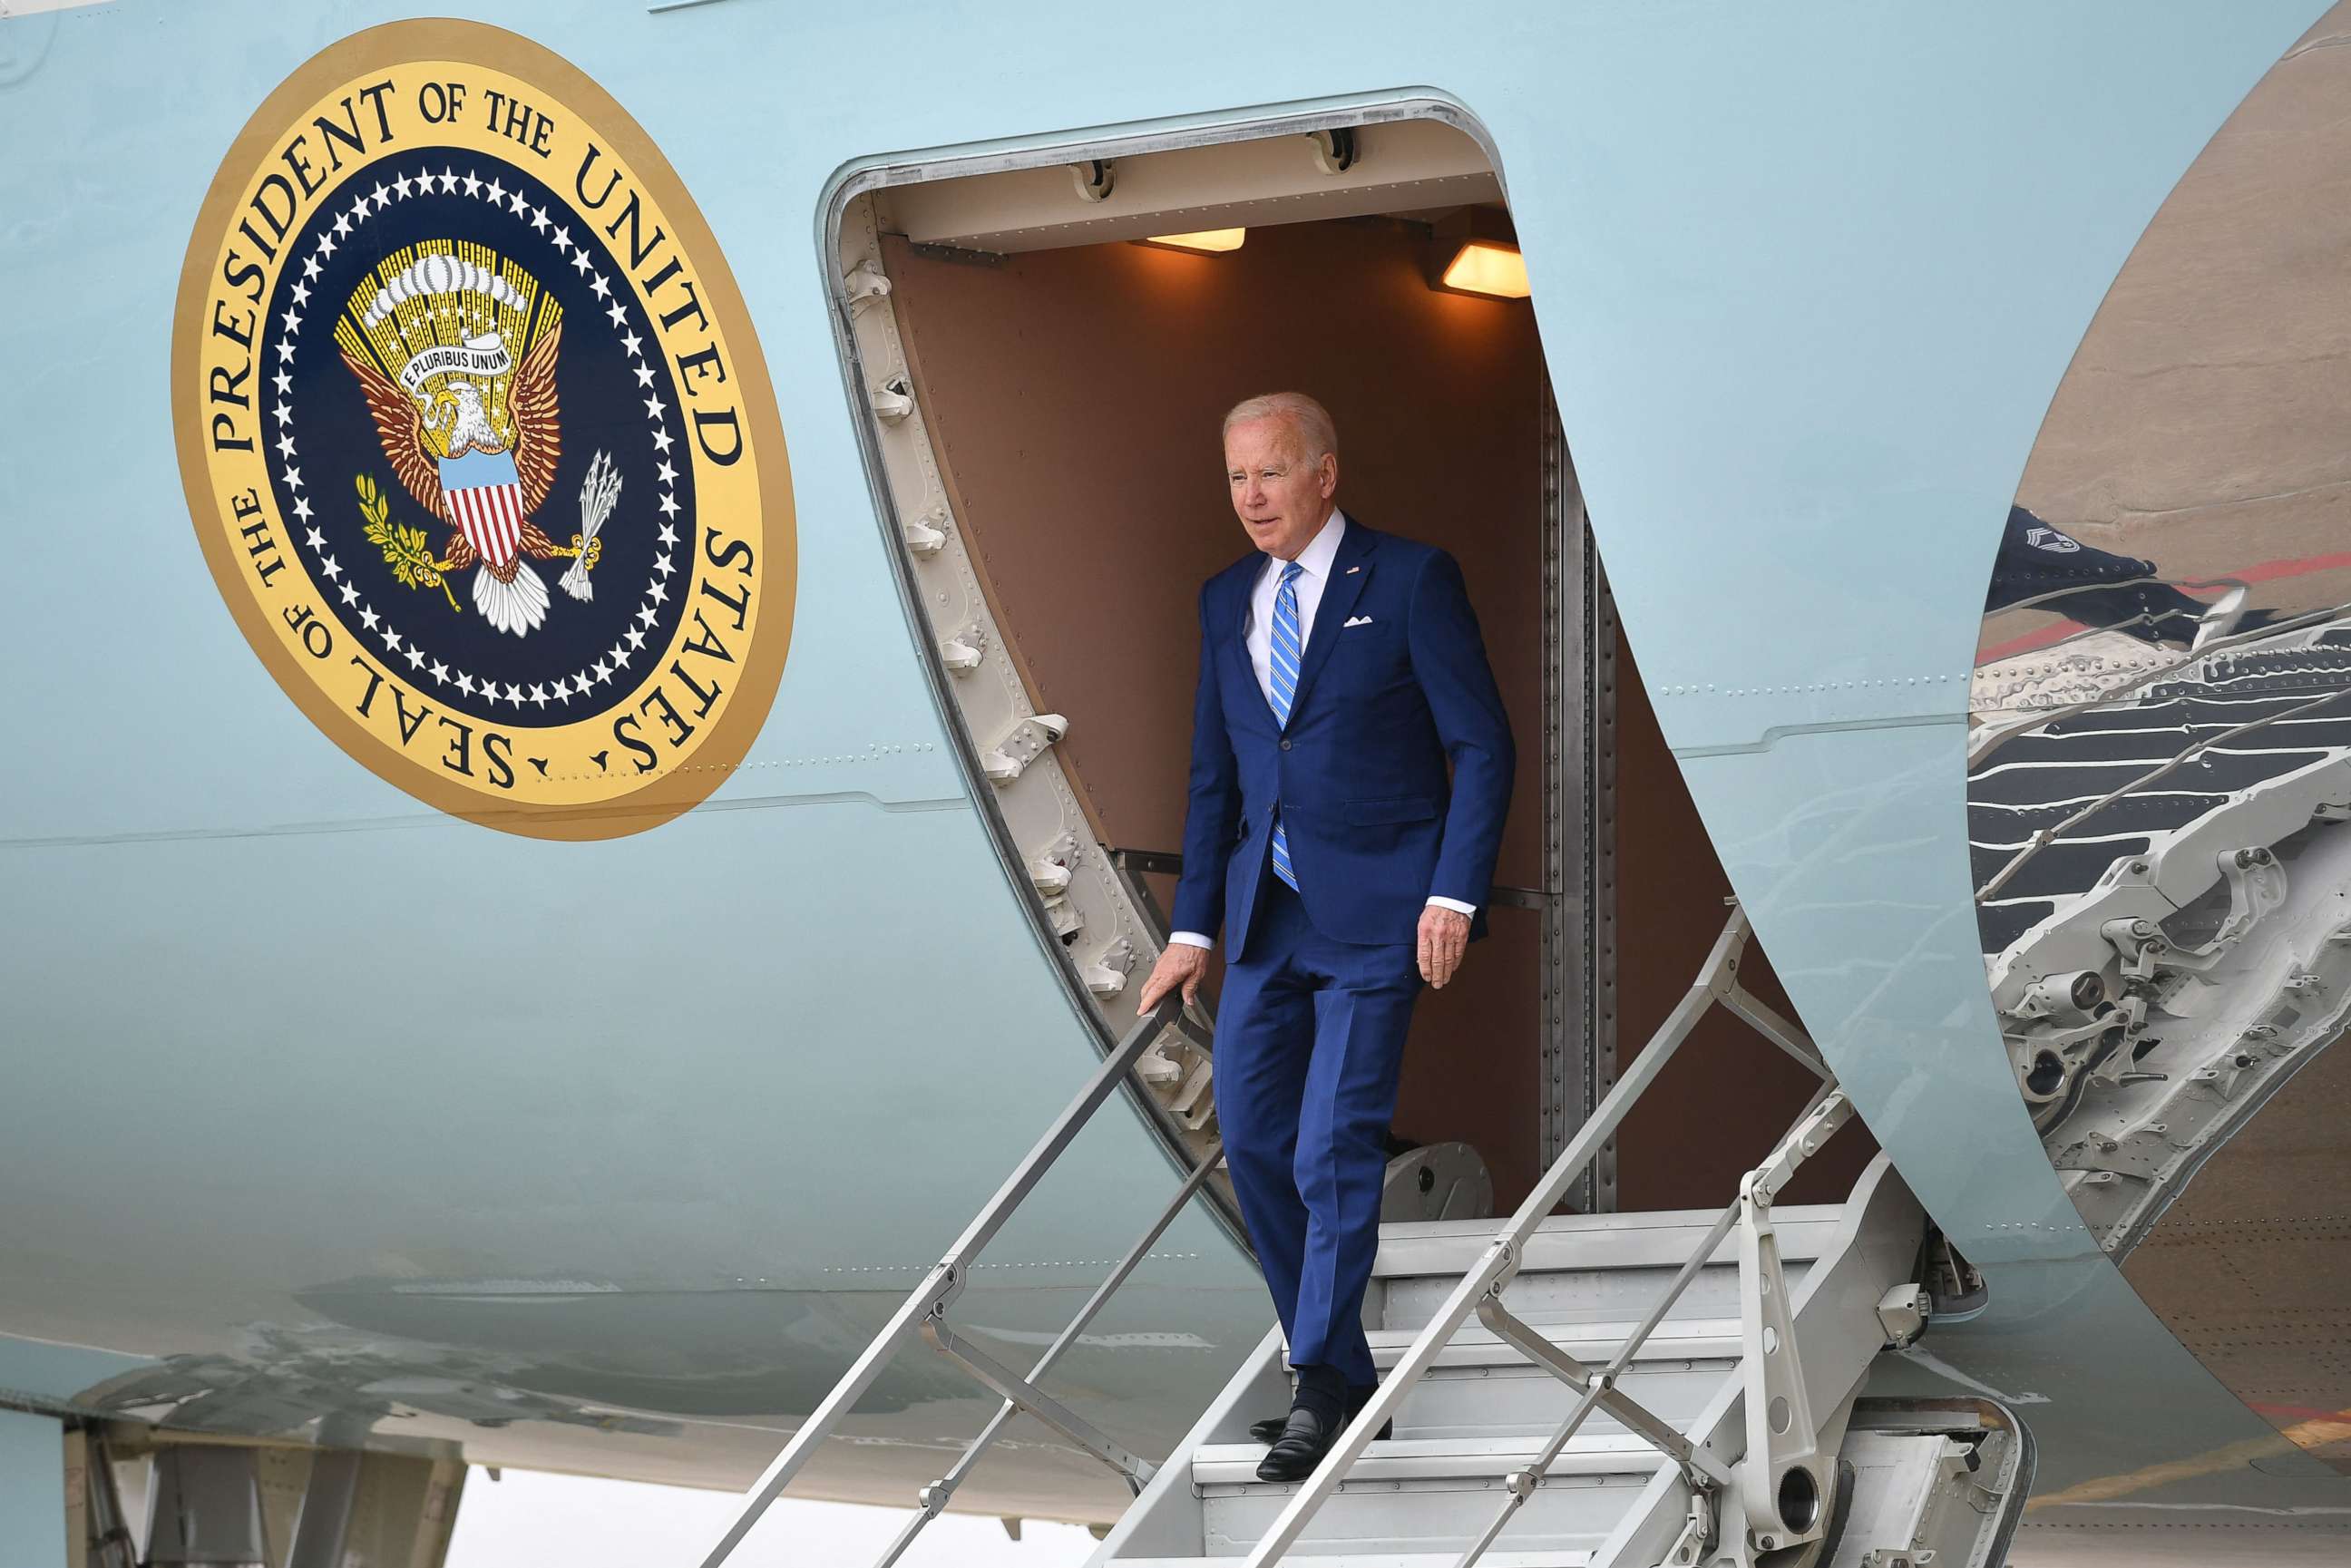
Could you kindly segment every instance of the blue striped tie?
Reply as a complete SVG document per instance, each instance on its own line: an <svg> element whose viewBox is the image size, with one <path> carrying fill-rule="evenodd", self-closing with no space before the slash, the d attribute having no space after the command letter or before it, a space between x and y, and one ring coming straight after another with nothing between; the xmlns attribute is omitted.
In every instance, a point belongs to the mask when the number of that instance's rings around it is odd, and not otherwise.
<svg viewBox="0 0 2351 1568"><path fill-rule="evenodd" d="M1293 704L1302 653L1300 616L1295 583L1303 568L1294 559L1286 565L1276 594L1271 631L1270 668L1272 708L1279 725L1286 726ZM1291 865L1284 826L1277 815L1271 842L1272 869L1284 883L1296 890L1298 883Z"/></svg>

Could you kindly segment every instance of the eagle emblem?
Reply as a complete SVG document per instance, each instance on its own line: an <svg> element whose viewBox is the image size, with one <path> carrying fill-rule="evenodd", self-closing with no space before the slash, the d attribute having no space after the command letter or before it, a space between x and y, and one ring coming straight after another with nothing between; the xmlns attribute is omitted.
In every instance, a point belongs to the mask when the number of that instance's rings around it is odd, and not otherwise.
<svg viewBox="0 0 2351 1568"><path fill-rule="evenodd" d="M568 547L555 543L535 519L553 488L562 449L556 370L562 335L561 309L521 270L489 255L465 256L453 247L426 254L396 269L390 261L354 299L336 339L343 363L358 382L382 450L400 483L424 511L451 528L439 559L417 549L404 564L387 539L387 559L408 568L404 580L436 585L471 569L470 599L495 629L522 638L543 624L551 601L531 560L575 558L559 583L575 600L593 597L588 575L601 554L596 536L617 497L619 484L606 455L598 454L582 493L582 530Z"/></svg>
<svg viewBox="0 0 2351 1568"><path fill-rule="evenodd" d="M205 569L264 671L323 736L392 788L488 831L553 840L622 838L677 817L734 778L770 711L789 649L799 563L788 455L757 332L707 224L642 127L572 64L513 33L446 16L373 26L327 45L254 110L204 194L182 267L169 347L174 445ZM451 112L470 83L479 108L488 82L500 93L496 126L460 125Z"/></svg>

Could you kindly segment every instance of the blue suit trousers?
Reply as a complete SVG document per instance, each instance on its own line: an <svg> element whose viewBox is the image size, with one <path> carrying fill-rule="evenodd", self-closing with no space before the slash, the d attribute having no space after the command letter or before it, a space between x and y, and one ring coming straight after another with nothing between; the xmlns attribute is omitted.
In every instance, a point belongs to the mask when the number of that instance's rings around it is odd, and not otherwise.
<svg viewBox="0 0 2351 1568"><path fill-rule="evenodd" d="M1363 945L1334 942L1315 930L1296 892L1268 873L1246 946L1228 965L1216 1032L1216 1099L1232 1184L1285 1333L1292 1365L1327 1364L1359 1387L1377 1381L1361 1320L1375 1249L1388 1134L1412 1008L1421 987L1416 943Z"/></svg>

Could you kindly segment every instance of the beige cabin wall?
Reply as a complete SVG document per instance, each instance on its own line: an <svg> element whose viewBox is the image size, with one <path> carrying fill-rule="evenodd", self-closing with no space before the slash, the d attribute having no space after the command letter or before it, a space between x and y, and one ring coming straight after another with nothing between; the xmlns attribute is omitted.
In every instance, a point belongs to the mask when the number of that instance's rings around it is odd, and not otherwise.
<svg viewBox="0 0 2351 1568"><path fill-rule="evenodd" d="M1250 549L1226 498L1218 433L1222 412L1245 395L1289 387L1311 392L1332 408L1341 436L1341 505L1370 525L1443 546L1459 559L1519 743L1519 769L1496 880L1530 888L1541 883L1541 406L1545 368L1530 306L1432 291L1424 274L1424 229L1372 217L1255 228L1241 251L1210 257L1123 243L1031 251L988 262L946 257L893 236L884 246L903 343L955 515L1010 654L1039 708L1071 720L1057 753L1088 820L1106 845L1171 852L1180 847L1198 640L1198 584ZM1417 1009L1395 1128L1417 1143L1464 1139L1481 1150L1507 1207L1538 1176L1539 915L1499 907L1455 986L1426 993ZM1619 983L1626 1050L1678 997L1720 924L1721 872L1662 743L1622 747L1620 881L1627 904ZM1788 1088L1770 1047L1714 1030L1689 1049L1707 1066L1626 1133L1623 1206L1723 1203L1761 1150L1740 1139L1689 1140L1678 1123L1735 1126L1751 1071L1774 1108ZM1649 876L1662 846L1703 864L1695 875Z"/></svg>

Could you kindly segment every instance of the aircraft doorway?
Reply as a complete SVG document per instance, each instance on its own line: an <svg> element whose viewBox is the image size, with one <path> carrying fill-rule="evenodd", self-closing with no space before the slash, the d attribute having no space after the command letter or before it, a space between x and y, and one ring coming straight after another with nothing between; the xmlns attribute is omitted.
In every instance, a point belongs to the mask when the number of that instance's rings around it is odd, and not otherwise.
<svg viewBox="0 0 2351 1568"><path fill-rule="evenodd" d="M1201 581L1249 549L1224 490L1217 428L1227 407L1259 392L1305 390L1331 408L1340 434L1340 504L1352 518L1444 547L1460 562L1518 742L1518 770L1485 941L1472 946L1458 980L1417 1006L1394 1131L1408 1144L1471 1145L1504 1212L1529 1190L1615 1071L1679 999L1721 926L1727 882L1650 714L1605 596L1528 298L1447 287L1449 267L1475 241L1514 256L1510 216L1485 149L1456 126L1413 119L887 184L850 200L840 223L843 317L909 589L996 816L1000 849L1108 1040L1132 1021L1134 993L1162 944L1185 806ZM1600 1209L1715 1205L1807 1097L1809 1077L1741 1026L1718 1013L1641 1103L1582 1199ZM1198 1142L1207 1118L1206 1059L1153 1063L1162 1123L1176 1141ZM1840 1198L1872 1149L1856 1134L1805 1176ZM1785 1009L1755 946L1741 979Z"/></svg>

